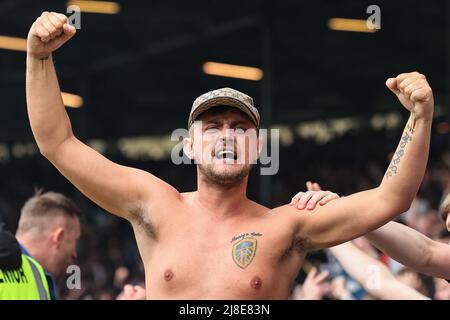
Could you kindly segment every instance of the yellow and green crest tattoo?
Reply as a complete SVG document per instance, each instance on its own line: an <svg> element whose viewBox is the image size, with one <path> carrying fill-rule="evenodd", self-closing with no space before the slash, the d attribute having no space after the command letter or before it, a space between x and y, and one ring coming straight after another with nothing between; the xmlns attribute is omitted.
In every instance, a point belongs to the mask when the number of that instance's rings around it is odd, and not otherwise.
<svg viewBox="0 0 450 320"><path fill-rule="evenodd" d="M261 236L261 234L252 232L254 233L250 233L243 234L237 237L233 237L233 241L239 240L233 244L232 249L232 254L233 260L240 268L244 269L249 266L255 257L257 252L258 242L255 236Z"/></svg>

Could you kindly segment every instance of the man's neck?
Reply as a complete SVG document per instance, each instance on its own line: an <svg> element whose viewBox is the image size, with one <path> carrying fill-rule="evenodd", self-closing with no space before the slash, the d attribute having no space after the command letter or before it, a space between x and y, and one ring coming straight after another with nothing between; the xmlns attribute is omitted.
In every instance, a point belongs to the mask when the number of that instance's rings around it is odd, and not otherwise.
<svg viewBox="0 0 450 320"><path fill-rule="evenodd" d="M238 184L231 186L223 186L206 181L203 177L198 177L198 187L197 191L194 195L195 200L204 208L208 211L213 212L217 218L224 218L234 216L243 212L250 202L246 195L247 183L247 178L245 178Z"/></svg>
<svg viewBox="0 0 450 320"><path fill-rule="evenodd" d="M42 251L38 249L39 248L35 245L36 241L25 236L16 233L16 237L21 246L25 248L31 256L35 259L46 269L46 258Z"/></svg>

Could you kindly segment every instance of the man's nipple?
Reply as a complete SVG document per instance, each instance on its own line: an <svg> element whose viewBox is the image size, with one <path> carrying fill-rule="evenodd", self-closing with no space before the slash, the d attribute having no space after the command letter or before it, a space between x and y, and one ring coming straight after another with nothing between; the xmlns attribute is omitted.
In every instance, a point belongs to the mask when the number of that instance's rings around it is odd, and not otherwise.
<svg viewBox="0 0 450 320"><path fill-rule="evenodd" d="M164 280L168 282L169 281L173 278L173 272L169 269L167 269L164 273Z"/></svg>
<svg viewBox="0 0 450 320"><path fill-rule="evenodd" d="M253 277L250 283L251 287L254 289L259 289L262 285L262 281L260 277L256 276L254 277Z"/></svg>

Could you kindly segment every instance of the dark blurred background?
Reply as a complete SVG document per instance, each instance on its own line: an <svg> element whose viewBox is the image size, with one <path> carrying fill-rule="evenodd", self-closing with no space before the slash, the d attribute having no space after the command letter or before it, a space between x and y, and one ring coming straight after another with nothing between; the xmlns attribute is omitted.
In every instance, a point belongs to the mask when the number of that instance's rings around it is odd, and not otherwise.
<svg viewBox="0 0 450 320"><path fill-rule="evenodd" d="M250 180L249 197L271 207L288 202L295 193L305 189L306 180L318 181L323 187L344 195L372 187L381 181L407 118L407 113L384 84L388 77L416 70L426 75L434 91L436 106L429 166L419 197L435 211L443 194L449 190L450 146L449 142L450 36L450 2L442 0L422 1L285 1L201 1L125 1L117 1L120 9L117 14L81 13L81 28L70 42L53 55L62 91L80 96L84 100L81 107L68 109L77 136L114 161L147 170L173 185L180 191L190 191L196 188L195 165L172 165L170 133L177 128L185 128L191 104L199 94L228 85L252 96L262 115L264 127L279 128L281 137L280 172L272 177L262 177L255 171ZM114 298L124 281L139 283L143 278L143 271L131 229L126 222L106 214L83 196L37 151L28 122L25 99L25 52L4 49L0 53L0 212L9 229L16 230L21 205L38 188L61 192L73 198L84 210L83 236L80 242L79 260L87 286L75 297ZM32 23L44 10L66 12L66 3L62 1L1 0L0 5L0 36L25 38ZM333 31L328 25L331 18L368 19L366 9L371 3L381 7L381 29L376 32ZM202 68L207 61L255 67L264 73L262 79L255 81L206 74Z"/></svg>

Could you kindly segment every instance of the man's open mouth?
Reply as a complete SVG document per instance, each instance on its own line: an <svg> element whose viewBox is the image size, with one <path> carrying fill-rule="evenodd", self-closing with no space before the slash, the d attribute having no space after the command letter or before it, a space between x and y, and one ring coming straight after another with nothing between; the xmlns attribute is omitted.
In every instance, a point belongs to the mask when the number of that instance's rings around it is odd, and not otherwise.
<svg viewBox="0 0 450 320"><path fill-rule="evenodd" d="M225 159L233 160L237 160L237 153L232 150L221 150L215 152L215 158L220 160Z"/></svg>

